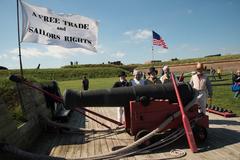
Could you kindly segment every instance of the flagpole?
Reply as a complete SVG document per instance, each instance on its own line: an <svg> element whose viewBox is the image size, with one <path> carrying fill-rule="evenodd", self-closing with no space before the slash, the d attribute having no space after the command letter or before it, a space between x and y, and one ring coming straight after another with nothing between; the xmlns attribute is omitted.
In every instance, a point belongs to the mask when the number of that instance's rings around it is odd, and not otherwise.
<svg viewBox="0 0 240 160"><path fill-rule="evenodd" d="M154 48L152 44L152 63L155 63L153 62L154 60Z"/></svg>
<svg viewBox="0 0 240 160"><path fill-rule="evenodd" d="M20 33L19 20L19 0L16 0L17 4L17 20L18 34L18 43L19 55L20 67L20 71L22 78L23 76L23 70L22 66L21 51L20 37Z"/></svg>

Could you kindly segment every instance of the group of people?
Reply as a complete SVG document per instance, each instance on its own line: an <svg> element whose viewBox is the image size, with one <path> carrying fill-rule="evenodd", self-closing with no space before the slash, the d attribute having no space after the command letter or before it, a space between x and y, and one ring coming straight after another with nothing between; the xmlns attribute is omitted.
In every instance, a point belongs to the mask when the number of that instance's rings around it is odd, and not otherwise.
<svg viewBox="0 0 240 160"><path fill-rule="evenodd" d="M212 80L216 80L215 74L217 73L218 79L221 80L222 80L222 75L221 77L222 71L220 67L217 68L217 72L212 66L210 69L210 75L212 78Z"/></svg>
<svg viewBox="0 0 240 160"><path fill-rule="evenodd" d="M163 69L163 73L161 77L159 78L157 77L158 73L158 71L153 67L149 68L148 76L146 80L144 77L145 77L143 72L139 70L134 70L133 73L134 78L129 81L128 81L126 77L127 77L126 73L124 71L120 72L118 81L114 83L113 88L122 87L134 86L143 85L150 85L161 84L165 83L170 82L170 70L168 66L164 66ZM122 123L124 123L124 109L123 107L119 107L118 110L118 121Z"/></svg>
<svg viewBox="0 0 240 160"><path fill-rule="evenodd" d="M134 70L133 73L134 78L129 81L128 81L126 77L128 76L126 74L123 70L119 75L119 81L115 82L113 86L113 88L120 87L129 86L146 85L157 84L161 84L169 82L171 82L170 77L170 70L168 66L164 66L163 69L163 73L161 77L158 77L158 71L153 67L149 68L148 76L145 80L144 75L144 74L142 71L138 70Z"/></svg>
<svg viewBox="0 0 240 160"><path fill-rule="evenodd" d="M127 77L126 73L122 71L119 75L119 81L115 82L113 86L114 88L119 87L124 87L142 85L151 85L169 83L171 82L170 69L168 65L162 67L162 74L159 78L158 75L158 71L153 67L150 68L148 73L148 77L144 80L143 72L136 70L133 71L134 78L129 81L128 82L126 77ZM206 110L207 99L212 97L212 89L210 80L209 80L207 74L206 76L203 72L204 68L202 63L197 63L196 67L196 71L194 75L192 75L190 82L192 86L197 92L197 97L199 105L200 106L199 111L203 114L205 114ZM118 112L118 120L122 123L124 123L124 109L123 107L119 107ZM178 83L184 79L180 77L177 80Z"/></svg>
<svg viewBox="0 0 240 160"><path fill-rule="evenodd" d="M162 67L160 76L158 76L158 69L157 71L155 67L150 67L148 73L148 77L145 77L145 73L139 70L134 70L133 73L134 78L129 80L128 82L127 78L127 74L123 71L122 70L118 76L119 76L119 80L113 84L113 88L122 87L134 86L143 85L155 85L159 84L170 83L171 81L170 70L169 66L166 65ZM192 72L192 76L189 82L192 87L196 90L198 103L199 105L199 112L203 114L207 113L206 112L206 105L209 98L211 102L212 94L212 89L211 82L208 77L204 72L204 68L203 64L198 62L196 66L196 71ZM236 97L237 98L240 94L240 70L238 70L233 76L232 78L233 82L232 89L235 93L234 97ZM118 112L118 121L124 124L124 109L123 107L119 107ZM82 81L82 83L83 90L88 90L89 86L89 82L85 75ZM178 79L176 79L177 83L183 81L183 73ZM221 78L221 70L222 69L218 68L217 73L220 80ZM215 74L214 70L211 67L210 74L211 75Z"/></svg>

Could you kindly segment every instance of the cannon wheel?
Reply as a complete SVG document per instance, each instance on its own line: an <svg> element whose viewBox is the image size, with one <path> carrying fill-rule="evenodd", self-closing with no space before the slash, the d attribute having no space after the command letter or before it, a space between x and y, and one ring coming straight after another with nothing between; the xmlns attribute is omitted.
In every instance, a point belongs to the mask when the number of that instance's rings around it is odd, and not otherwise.
<svg viewBox="0 0 240 160"><path fill-rule="evenodd" d="M205 127L199 126L198 125L193 128L193 133L195 138L198 143L202 143L206 140L207 136L208 132L207 134L207 129Z"/></svg>
<svg viewBox="0 0 240 160"><path fill-rule="evenodd" d="M150 133L149 131L144 129L145 130L141 130L135 135L134 140L135 141L139 140L140 139L146 135ZM149 139L145 141L140 145L139 144L139 148L143 148L148 146L152 144L152 141Z"/></svg>

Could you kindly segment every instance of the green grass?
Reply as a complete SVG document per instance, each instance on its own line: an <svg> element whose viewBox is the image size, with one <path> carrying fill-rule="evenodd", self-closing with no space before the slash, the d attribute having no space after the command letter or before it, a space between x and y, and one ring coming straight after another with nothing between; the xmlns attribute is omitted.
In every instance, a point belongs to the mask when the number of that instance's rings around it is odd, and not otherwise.
<svg viewBox="0 0 240 160"><path fill-rule="evenodd" d="M240 97L237 99L232 97L234 96L234 95L230 87L232 86L225 85L223 86L214 86L213 89L214 92L213 93L212 104L223 107L223 108L232 110L232 111L238 115L240 115Z"/></svg>
<svg viewBox="0 0 240 160"><path fill-rule="evenodd" d="M110 88L112 87L114 82L118 80L118 77L115 77L111 78L101 78L89 79L89 89L99 89ZM58 82L61 92L62 92L66 89L72 89L81 90L82 88L82 80L73 80L69 81L62 81Z"/></svg>

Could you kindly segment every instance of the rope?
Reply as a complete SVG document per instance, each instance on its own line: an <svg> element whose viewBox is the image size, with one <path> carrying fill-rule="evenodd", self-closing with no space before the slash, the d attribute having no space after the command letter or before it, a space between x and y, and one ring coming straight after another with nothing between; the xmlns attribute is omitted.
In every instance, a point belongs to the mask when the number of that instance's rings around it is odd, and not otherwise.
<svg viewBox="0 0 240 160"><path fill-rule="evenodd" d="M95 132L93 133L100 132L114 132L116 133L125 131L125 128L123 127L118 127L111 129L113 128L107 129L100 129L102 130L93 129L79 128L70 126L70 125L58 123L50 120L50 119L45 116L39 115L42 120L44 120L47 125L55 127L62 129L71 130L67 132L71 133L69 132L73 133L80 132L88 133L89 131L90 133Z"/></svg>
<svg viewBox="0 0 240 160"><path fill-rule="evenodd" d="M170 151L170 154L175 157L180 158L186 156L186 152L180 149L174 149Z"/></svg>
<svg viewBox="0 0 240 160"><path fill-rule="evenodd" d="M141 149L139 149L135 151L133 151L129 153L127 153L123 155L117 156L119 157L115 157L112 159L114 159L118 158L117 159L133 155L140 154L138 153L146 154L158 149L162 148L162 147L166 146L171 143L177 140L183 136L184 135L184 131L185 130L182 129L178 130L172 133L163 139L160 140L152 144L151 145ZM180 133L177 133L178 132ZM165 143L166 142L168 143Z"/></svg>

